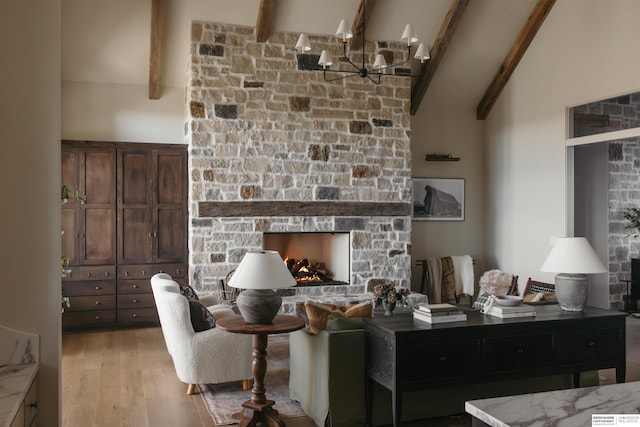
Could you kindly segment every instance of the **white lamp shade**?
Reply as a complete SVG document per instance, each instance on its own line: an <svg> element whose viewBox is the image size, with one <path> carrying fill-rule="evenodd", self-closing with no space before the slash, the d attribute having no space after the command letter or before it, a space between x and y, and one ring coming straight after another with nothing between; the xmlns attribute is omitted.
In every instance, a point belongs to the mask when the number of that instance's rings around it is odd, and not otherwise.
<svg viewBox="0 0 640 427"><path fill-rule="evenodd" d="M608 272L606 268L585 237L568 237L566 238L559 238L552 248L549 254L541 267L541 271L572 274L594 274Z"/></svg>
<svg viewBox="0 0 640 427"><path fill-rule="evenodd" d="M418 40L412 25L411 24L407 24L403 32L401 37L401 41L407 42L409 46L413 43L417 42Z"/></svg>
<svg viewBox="0 0 640 427"><path fill-rule="evenodd" d="M343 19L341 21L335 34L338 38L344 41L353 37L353 35L348 27L347 21Z"/></svg>
<svg viewBox="0 0 640 427"><path fill-rule="evenodd" d="M303 53L311 50L311 46L308 37L305 33L301 33L295 46L295 49L300 52Z"/></svg>
<svg viewBox="0 0 640 427"><path fill-rule="evenodd" d="M419 60L422 62L426 61L426 60L430 59L429 53L427 48L425 47L423 43L420 43L416 52L414 56L414 58Z"/></svg>
<svg viewBox="0 0 640 427"><path fill-rule="evenodd" d="M377 54L376 57L373 67L374 69L378 69L385 68L387 65L384 56L381 54Z"/></svg>
<svg viewBox="0 0 640 427"><path fill-rule="evenodd" d="M235 288L250 289L275 289L292 287L296 285L295 280L277 251L257 251L257 252L247 252L230 279L228 285Z"/></svg>
<svg viewBox="0 0 640 427"><path fill-rule="evenodd" d="M328 67L332 65L332 62L330 57L326 50L322 50L318 63L319 65L324 67Z"/></svg>

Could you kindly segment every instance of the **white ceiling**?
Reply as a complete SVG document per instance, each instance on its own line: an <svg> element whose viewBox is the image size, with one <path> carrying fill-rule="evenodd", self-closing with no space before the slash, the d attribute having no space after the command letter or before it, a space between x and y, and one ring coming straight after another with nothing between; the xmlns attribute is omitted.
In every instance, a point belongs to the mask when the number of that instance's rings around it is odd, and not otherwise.
<svg viewBox="0 0 640 427"><path fill-rule="evenodd" d="M151 0L62 0L62 78L66 81L147 85L148 80ZM474 0L470 2L426 95L432 101L445 106L476 107L537 0ZM260 0L166 0L167 4L163 58L163 87L184 87L190 34L190 21L195 20L255 26ZM366 32L367 40L398 40L406 23L412 23L421 42L431 47L453 0L377 0L373 15ZM310 34L333 34L341 18L353 22L360 0L277 0L273 20L272 31L306 32Z"/></svg>

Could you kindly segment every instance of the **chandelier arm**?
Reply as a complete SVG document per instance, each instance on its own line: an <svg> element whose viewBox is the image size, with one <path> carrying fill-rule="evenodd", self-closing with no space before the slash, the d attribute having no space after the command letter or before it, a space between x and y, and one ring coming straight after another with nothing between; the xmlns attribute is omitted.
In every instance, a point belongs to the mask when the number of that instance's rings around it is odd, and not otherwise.
<svg viewBox="0 0 640 427"><path fill-rule="evenodd" d="M344 79L355 76L358 76L358 73L349 72L336 70L323 70L323 77L326 82L330 82L339 80ZM327 76L327 71L332 72L348 74L348 75L339 76L337 77L328 79Z"/></svg>
<svg viewBox="0 0 640 427"><path fill-rule="evenodd" d="M367 78L373 82L374 84L379 85L381 82L381 78L382 74L380 73L369 73L368 75L367 73ZM377 81L372 78L371 75L372 74L379 76Z"/></svg>

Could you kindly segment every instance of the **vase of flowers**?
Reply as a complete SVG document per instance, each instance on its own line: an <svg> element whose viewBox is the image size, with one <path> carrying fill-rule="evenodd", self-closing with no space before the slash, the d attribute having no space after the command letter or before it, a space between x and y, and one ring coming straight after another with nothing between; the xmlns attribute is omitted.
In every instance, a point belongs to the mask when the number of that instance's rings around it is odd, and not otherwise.
<svg viewBox="0 0 640 427"><path fill-rule="evenodd" d="M384 283L378 284L374 288L375 307L383 306L385 310L385 316L393 315L393 311L397 305L403 306L407 305L406 299L410 292L407 287L396 287L393 282L385 281Z"/></svg>

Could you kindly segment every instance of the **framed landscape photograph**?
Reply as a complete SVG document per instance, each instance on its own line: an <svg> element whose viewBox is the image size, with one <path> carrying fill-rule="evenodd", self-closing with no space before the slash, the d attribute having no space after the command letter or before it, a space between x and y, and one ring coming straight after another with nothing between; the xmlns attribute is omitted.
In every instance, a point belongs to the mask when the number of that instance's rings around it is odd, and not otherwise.
<svg viewBox="0 0 640 427"><path fill-rule="evenodd" d="M437 221L464 221L464 201L465 181L461 178L412 178L413 213L412 220Z"/></svg>

